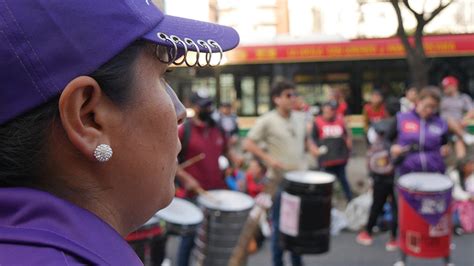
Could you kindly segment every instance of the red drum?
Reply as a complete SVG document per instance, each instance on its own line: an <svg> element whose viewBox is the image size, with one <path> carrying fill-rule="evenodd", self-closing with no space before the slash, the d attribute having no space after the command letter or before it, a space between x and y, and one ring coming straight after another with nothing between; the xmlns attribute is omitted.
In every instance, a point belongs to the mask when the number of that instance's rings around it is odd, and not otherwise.
<svg viewBox="0 0 474 266"><path fill-rule="evenodd" d="M452 200L451 193L453 186L452 181L446 176L435 173L411 173L401 177L398 181L398 195L400 238L399 243L401 251L406 255L424 258L448 258L450 253L451 233L451 209L450 205Z"/></svg>

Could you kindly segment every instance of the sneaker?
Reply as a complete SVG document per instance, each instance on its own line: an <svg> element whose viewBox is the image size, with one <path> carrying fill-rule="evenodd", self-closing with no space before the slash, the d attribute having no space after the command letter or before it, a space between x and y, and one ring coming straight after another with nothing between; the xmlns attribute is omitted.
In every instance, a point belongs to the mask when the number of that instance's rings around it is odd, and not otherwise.
<svg viewBox="0 0 474 266"><path fill-rule="evenodd" d="M470 145L474 144L474 135L467 133L462 136L463 138L463 140L466 145Z"/></svg>
<svg viewBox="0 0 474 266"><path fill-rule="evenodd" d="M457 236L462 236L464 234L464 230L463 228L459 226L455 226L454 229L454 234Z"/></svg>
<svg viewBox="0 0 474 266"><path fill-rule="evenodd" d="M398 249L398 244L397 240L391 240L389 241L385 244L385 247L388 252L389 251L394 251Z"/></svg>
<svg viewBox="0 0 474 266"><path fill-rule="evenodd" d="M372 245L373 241L373 240L372 236L369 235L367 231L363 231L359 233L356 238L356 242L360 244L366 246L368 246Z"/></svg>

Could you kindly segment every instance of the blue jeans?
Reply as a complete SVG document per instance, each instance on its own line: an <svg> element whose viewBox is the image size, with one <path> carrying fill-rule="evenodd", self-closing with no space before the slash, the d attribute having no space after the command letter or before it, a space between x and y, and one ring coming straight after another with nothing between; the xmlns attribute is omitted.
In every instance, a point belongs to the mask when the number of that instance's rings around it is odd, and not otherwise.
<svg viewBox="0 0 474 266"><path fill-rule="evenodd" d="M177 265L180 266L188 266L189 264L190 259L191 255L191 252L194 246L194 242L195 234L191 234L193 235L189 235L181 237L181 239L178 250L177 259Z"/></svg>
<svg viewBox="0 0 474 266"><path fill-rule="evenodd" d="M346 163L342 165L333 166L327 167L322 167L321 169L322 171L330 173L336 176L341 185L345 195L346 198L349 202L352 198L352 194L346 175Z"/></svg>
<svg viewBox="0 0 474 266"><path fill-rule="evenodd" d="M271 239L272 256L273 264L275 266L283 266L283 255L284 251L281 247L279 243L279 223L281 200L281 190L279 190L275 196L274 203L272 209L272 226L273 231ZM291 261L293 266L299 266L303 265L301 256L291 252Z"/></svg>
<svg viewBox="0 0 474 266"><path fill-rule="evenodd" d="M453 227L455 228L458 227L462 227L461 224L459 212L460 211L457 210L453 211L452 216Z"/></svg>

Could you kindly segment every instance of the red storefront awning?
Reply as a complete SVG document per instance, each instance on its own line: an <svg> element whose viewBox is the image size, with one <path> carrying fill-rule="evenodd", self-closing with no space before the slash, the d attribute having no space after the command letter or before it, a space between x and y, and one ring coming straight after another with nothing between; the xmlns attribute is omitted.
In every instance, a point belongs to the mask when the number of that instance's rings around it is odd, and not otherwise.
<svg viewBox="0 0 474 266"><path fill-rule="evenodd" d="M285 45L240 46L232 51L226 53L227 60L227 64L248 64L267 63L290 62L321 61L340 61L363 60L382 59L405 58L405 52L400 40L396 37L391 38L375 39L359 39L346 42L334 43L297 44ZM474 34L467 34L463 35L447 35L425 36L423 40L426 53L428 57L474 56Z"/></svg>

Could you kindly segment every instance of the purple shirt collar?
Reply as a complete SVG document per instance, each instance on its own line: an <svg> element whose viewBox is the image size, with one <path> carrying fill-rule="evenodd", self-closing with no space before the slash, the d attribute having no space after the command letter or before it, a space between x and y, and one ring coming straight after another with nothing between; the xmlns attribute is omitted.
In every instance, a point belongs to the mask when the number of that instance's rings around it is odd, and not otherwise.
<svg viewBox="0 0 474 266"><path fill-rule="evenodd" d="M36 190L24 188L0 188L0 242L21 243L28 245L45 245L67 252L92 263L102 265L106 264L115 265L142 265L141 261L123 238L110 226L92 213L69 202L56 197L48 193Z"/></svg>

